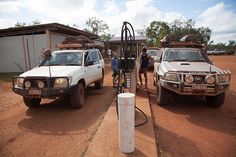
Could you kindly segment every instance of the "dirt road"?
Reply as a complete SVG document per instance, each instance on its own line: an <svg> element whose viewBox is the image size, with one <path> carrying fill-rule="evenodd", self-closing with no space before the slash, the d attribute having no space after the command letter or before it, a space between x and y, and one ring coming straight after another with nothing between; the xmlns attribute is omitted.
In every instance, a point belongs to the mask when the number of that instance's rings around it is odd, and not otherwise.
<svg viewBox="0 0 236 157"><path fill-rule="evenodd" d="M0 91L0 156L3 157L13 156L20 157L34 156L63 157L67 156L74 157L83 156L98 127L114 97L115 91L112 87L110 69L107 68L106 70L104 87L100 90L98 90L93 87L88 88L85 100L85 106L79 110L75 110L70 108L67 100L58 100L54 101L50 100L43 100L43 104L40 108L30 109L24 105L21 97L13 93L10 88L12 84L1 82Z"/></svg>
<svg viewBox="0 0 236 157"><path fill-rule="evenodd" d="M10 91L11 83L0 83L0 157L17 156L17 157L38 156L73 156L83 156L98 127L114 97L115 91L112 87L111 78L111 73L107 67L105 78L105 85L101 90L97 90L92 87L87 90L86 105L81 110L74 110L69 107L67 100L59 100L53 101L44 99L42 107L34 109L29 109L24 105L21 97ZM156 90L154 85L153 87L152 73L149 73L149 82L150 100L154 122L159 157L209 157L213 157L217 156L224 157L234 157L236 153L236 73L236 56L213 56L211 58L215 64L223 68L227 68L233 72L230 89L227 93L225 103L222 107L217 109L206 106L201 98L197 97L179 97L169 105L165 107L160 107L156 102Z"/></svg>
<svg viewBox="0 0 236 157"><path fill-rule="evenodd" d="M224 105L220 108L212 108L204 104L202 98L196 97L180 97L176 100L165 107L158 106L156 102L155 87L153 86L152 73L149 73L149 90L151 94L151 105L153 117L155 124L155 132L158 145L158 151L159 157L208 157L235 157L236 153L236 56L212 56L211 59L213 60L214 64L222 68L228 68L233 73L231 82L232 82L230 89L227 93Z"/></svg>

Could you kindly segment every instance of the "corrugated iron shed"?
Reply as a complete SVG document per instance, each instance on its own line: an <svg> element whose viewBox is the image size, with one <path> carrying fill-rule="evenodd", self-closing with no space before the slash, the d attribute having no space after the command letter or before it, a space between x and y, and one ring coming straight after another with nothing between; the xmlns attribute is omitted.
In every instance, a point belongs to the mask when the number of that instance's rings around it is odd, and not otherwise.
<svg viewBox="0 0 236 157"><path fill-rule="evenodd" d="M47 32L45 31L50 31L58 33L70 35L74 36L83 35L88 37L91 39L97 39L98 37L98 36L92 33L91 33L77 29L72 27L57 23L50 23L48 24L42 24L29 26L21 27L15 27L4 29L0 29L0 37L15 36L25 35L40 34L44 34Z"/></svg>

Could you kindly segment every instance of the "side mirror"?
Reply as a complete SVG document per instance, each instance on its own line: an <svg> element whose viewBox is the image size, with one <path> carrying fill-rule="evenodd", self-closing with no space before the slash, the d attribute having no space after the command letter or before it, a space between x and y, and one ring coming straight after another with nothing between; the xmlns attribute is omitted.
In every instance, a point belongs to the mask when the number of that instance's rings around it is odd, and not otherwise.
<svg viewBox="0 0 236 157"><path fill-rule="evenodd" d="M155 62L161 63L159 62L161 62L160 58L156 59L155 58Z"/></svg>
<svg viewBox="0 0 236 157"><path fill-rule="evenodd" d="M85 66L88 66L93 65L93 61L86 61Z"/></svg>

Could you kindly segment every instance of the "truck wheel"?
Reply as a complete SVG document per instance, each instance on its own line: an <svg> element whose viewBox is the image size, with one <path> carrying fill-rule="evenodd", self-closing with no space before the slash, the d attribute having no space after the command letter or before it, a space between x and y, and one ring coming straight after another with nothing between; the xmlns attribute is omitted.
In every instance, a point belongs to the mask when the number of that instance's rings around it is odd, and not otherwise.
<svg viewBox="0 0 236 157"><path fill-rule="evenodd" d="M41 99L39 98L29 98L23 97L23 100L26 106L30 108L34 108L39 106L41 101Z"/></svg>
<svg viewBox="0 0 236 157"><path fill-rule="evenodd" d="M84 105L84 99L85 95L84 86L83 87L82 83L79 83L76 90L74 92L71 96L70 99L71 107L77 109L82 108Z"/></svg>
<svg viewBox="0 0 236 157"><path fill-rule="evenodd" d="M225 92L224 92L220 94L215 96L206 96L206 101L207 105L211 106L212 107L217 108L223 105L225 98Z"/></svg>
<svg viewBox="0 0 236 157"><path fill-rule="evenodd" d="M157 101L160 106L164 106L168 104L169 102L169 91L160 85L160 83L158 83L156 87L157 91L156 90L157 97Z"/></svg>
<svg viewBox="0 0 236 157"><path fill-rule="evenodd" d="M103 87L104 77L104 72L102 75L102 79L98 81L95 82L95 88L97 89L101 89Z"/></svg>

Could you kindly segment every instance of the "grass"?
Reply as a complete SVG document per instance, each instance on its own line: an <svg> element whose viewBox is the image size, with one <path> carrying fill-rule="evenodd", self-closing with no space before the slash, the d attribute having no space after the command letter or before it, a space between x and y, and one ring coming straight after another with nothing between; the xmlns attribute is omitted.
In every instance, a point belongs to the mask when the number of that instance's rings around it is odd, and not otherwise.
<svg viewBox="0 0 236 157"><path fill-rule="evenodd" d="M12 82L12 78L13 76L17 76L21 74L20 72L12 72L8 73L0 73L0 81L8 82Z"/></svg>

